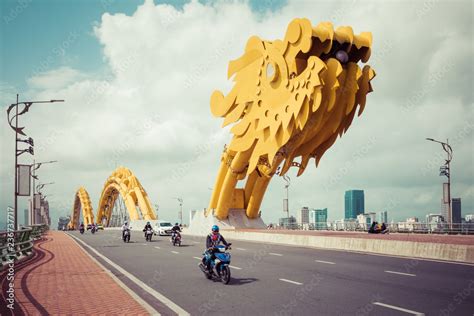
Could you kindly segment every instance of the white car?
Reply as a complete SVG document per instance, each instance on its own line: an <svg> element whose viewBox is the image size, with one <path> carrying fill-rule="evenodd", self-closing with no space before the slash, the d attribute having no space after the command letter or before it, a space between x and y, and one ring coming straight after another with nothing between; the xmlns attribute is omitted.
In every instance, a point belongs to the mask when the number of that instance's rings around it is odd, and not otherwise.
<svg viewBox="0 0 474 316"><path fill-rule="evenodd" d="M173 226L170 222L162 221L158 221L155 225L154 229L155 235L164 236L170 236L172 233L172 229L174 225Z"/></svg>

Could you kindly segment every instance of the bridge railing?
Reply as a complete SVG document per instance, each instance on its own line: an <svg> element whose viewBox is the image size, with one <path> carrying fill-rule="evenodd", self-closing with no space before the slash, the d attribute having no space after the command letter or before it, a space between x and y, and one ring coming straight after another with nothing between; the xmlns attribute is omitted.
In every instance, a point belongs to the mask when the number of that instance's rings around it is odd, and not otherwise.
<svg viewBox="0 0 474 316"><path fill-rule="evenodd" d="M19 230L13 231L0 231L0 268L12 261L15 261L25 256L30 256L33 252L34 241L42 238L42 235L50 228L44 224L39 224L37 225L32 225L27 227L23 227Z"/></svg>
<svg viewBox="0 0 474 316"><path fill-rule="evenodd" d="M458 223L454 223L450 225L447 223L441 222L437 223L402 222L398 223L385 224L389 232L396 233L434 234L453 234L474 235L474 222ZM322 223L298 225L300 224L293 223L289 225L278 226L272 226L272 229L295 230L333 231L362 232L367 232L371 225L369 224L363 224L356 222L330 222L324 223Z"/></svg>

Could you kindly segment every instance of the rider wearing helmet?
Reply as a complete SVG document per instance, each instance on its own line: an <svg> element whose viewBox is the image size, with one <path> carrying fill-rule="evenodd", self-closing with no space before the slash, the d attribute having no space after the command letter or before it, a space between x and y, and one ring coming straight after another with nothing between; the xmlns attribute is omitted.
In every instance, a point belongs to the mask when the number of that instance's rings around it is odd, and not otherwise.
<svg viewBox="0 0 474 316"><path fill-rule="evenodd" d="M206 243L206 248L207 248L206 252L210 254L209 260L205 263L209 272L212 273L211 264L212 261L216 259L215 252L215 248L221 243L225 245L226 247L230 245L219 232L219 228L217 225L213 225L211 231L211 233L207 236Z"/></svg>
<svg viewBox="0 0 474 316"><path fill-rule="evenodd" d="M173 241L176 235L180 235L181 229L178 223L175 223L175 224L171 230L172 230L172 239Z"/></svg>
<svg viewBox="0 0 474 316"><path fill-rule="evenodd" d="M145 238L146 236L146 232L148 229L152 230L152 227L149 221L148 221L145 226L143 230L144 234Z"/></svg>
<svg viewBox="0 0 474 316"><path fill-rule="evenodd" d="M122 239L124 236L124 232L127 230L129 230L129 226L127 221L126 220L122 226Z"/></svg>

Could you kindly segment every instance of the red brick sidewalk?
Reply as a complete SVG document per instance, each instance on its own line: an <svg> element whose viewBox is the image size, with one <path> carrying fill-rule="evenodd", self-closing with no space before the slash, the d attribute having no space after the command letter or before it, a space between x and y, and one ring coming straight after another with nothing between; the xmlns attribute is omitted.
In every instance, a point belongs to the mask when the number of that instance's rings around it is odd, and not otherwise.
<svg viewBox="0 0 474 316"><path fill-rule="evenodd" d="M35 258L29 263L19 267L15 274L15 307L14 314L41 315L49 314L54 315L62 314L75 315L81 314L86 315L148 315L147 311L136 301L103 270L68 236L62 232L49 232L45 240L35 244L36 253ZM6 279L2 278L2 290L4 295Z"/></svg>

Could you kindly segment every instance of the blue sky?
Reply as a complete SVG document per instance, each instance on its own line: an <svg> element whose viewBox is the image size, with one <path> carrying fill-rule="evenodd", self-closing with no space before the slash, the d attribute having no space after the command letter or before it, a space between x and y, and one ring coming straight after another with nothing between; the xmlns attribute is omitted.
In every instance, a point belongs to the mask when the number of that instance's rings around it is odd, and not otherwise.
<svg viewBox="0 0 474 316"><path fill-rule="evenodd" d="M248 38L254 34L266 40L282 38L290 21L296 17L307 17L314 26L327 20L336 26L350 25L358 33L368 31L373 33L373 53L369 63L377 73L363 115L355 120L347 133L330 148L317 168L312 164L299 179L291 171L290 208L294 216L300 207L328 208L329 220L342 219L344 208L344 190L364 188L367 211L387 210L390 219L399 220L439 212L443 178L437 175L444 158L441 147L424 139L428 137L443 140L449 138L454 150L452 165L452 196L462 198L463 214L474 213L474 118L472 84L473 28L472 1L397 2L357 1L346 0L338 1L206 1L183 6L183 2L172 2L172 6L162 5L162 1L108 0L91 1L3 0L0 4L0 103L2 107L12 103L18 91L24 99L66 99L65 103L33 107L21 120L28 134L35 139L35 160L60 160L59 164L42 167L38 175L43 182L56 181L48 190L54 218L69 214L75 191L80 186L86 186L95 208L104 182L116 166L126 166L135 173L164 218L175 221L178 205L173 197L183 196L185 212L206 208L222 148L232 138L228 130L221 129L222 121L212 116L209 110L209 99L214 89L228 91L232 85L226 76L228 62L241 56ZM284 181L276 177L271 182L262 206L263 220L276 222L283 214ZM0 162L0 210L12 204L13 187L12 178L13 155L2 155ZM13 135L3 118L0 122L0 152L13 153ZM23 155L20 162L31 164L33 157ZM20 199L20 209L27 207L27 199Z"/></svg>

